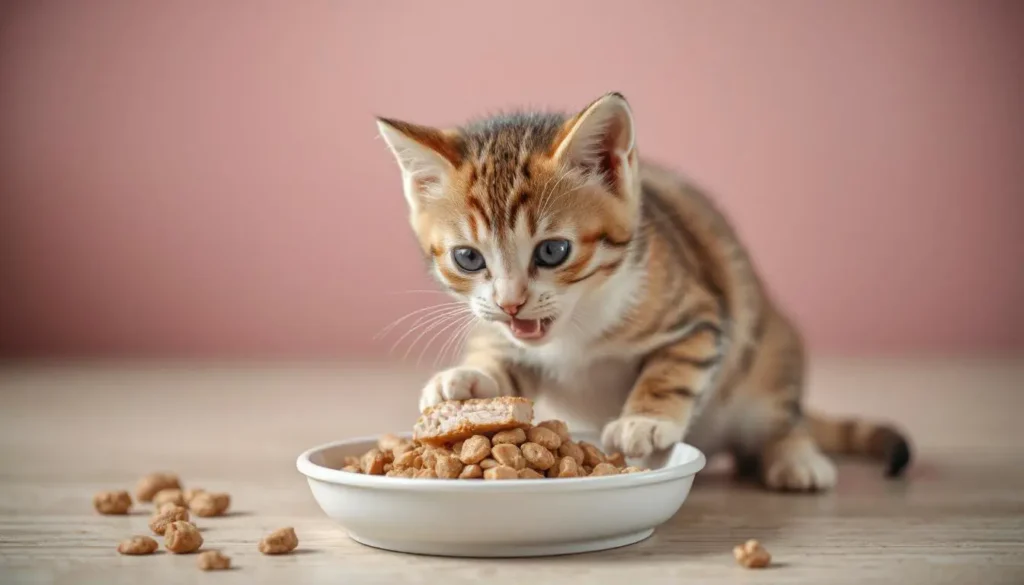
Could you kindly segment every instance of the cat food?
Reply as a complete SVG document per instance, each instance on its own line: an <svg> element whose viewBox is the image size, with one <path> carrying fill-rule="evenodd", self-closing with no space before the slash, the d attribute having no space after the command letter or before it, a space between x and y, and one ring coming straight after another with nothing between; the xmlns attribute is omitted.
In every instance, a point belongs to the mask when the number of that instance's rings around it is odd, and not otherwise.
<svg viewBox="0 0 1024 585"><path fill-rule="evenodd" d="M175 488L169 488L167 489L162 489L154 495L152 501L155 507L159 509L161 507L165 504L170 503L175 505L184 507L187 503L183 495L182 490Z"/></svg>
<svg viewBox="0 0 1024 585"><path fill-rule="evenodd" d="M172 553L179 554L191 553L199 549L203 542L203 538L196 526L186 521L175 521L168 524L165 529L164 538L165 548Z"/></svg>
<svg viewBox="0 0 1024 585"><path fill-rule="evenodd" d="M128 492L122 490L120 491L106 491L95 494L93 498L93 503L94 507L99 513L107 515L122 515L127 514L132 505L132 500Z"/></svg>
<svg viewBox="0 0 1024 585"><path fill-rule="evenodd" d="M231 559L218 551L211 550L202 552L198 556L197 563L199 568L204 571L219 570L226 570L231 568Z"/></svg>
<svg viewBox="0 0 1024 585"><path fill-rule="evenodd" d="M424 479L501 480L584 477L634 473L649 470L626 466L625 458L619 453L607 455L590 443L573 441L564 421L550 420L531 425L533 402L523 398L502 397L442 403L427 410L417 423L413 440L388 434L379 438L377 446L359 457L346 456L342 469L347 472L391 477Z"/></svg>
<svg viewBox="0 0 1024 585"><path fill-rule="evenodd" d="M765 548L756 540L748 540L745 544L734 547L733 552L735 558L739 564L746 568L765 568L771 563L771 556Z"/></svg>
<svg viewBox="0 0 1024 585"><path fill-rule="evenodd" d="M225 493L201 492L193 497L189 503L189 507L196 516L203 517L211 517L223 515L230 506L230 496Z"/></svg>
<svg viewBox="0 0 1024 585"><path fill-rule="evenodd" d="M462 401L447 401L428 408L421 416L414 426L414 438L424 444L437 444L454 443L474 436L529 426L533 416L533 403L528 399L516 397L499 397L490 399L473 399Z"/></svg>
<svg viewBox="0 0 1024 585"><path fill-rule="evenodd" d="M151 502L158 492L165 489L182 489L177 475L170 473L161 473L153 473L141 478L137 484L135 492L136 499L141 502Z"/></svg>
<svg viewBox="0 0 1024 585"><path fill-rule="evenodd" d="M265 536L258 544L258 549L262 554L271 555L284 554L292 551L297 547L299 542L294 530L291 526L277 530Z"/></svg>
<svg viewBox="0 0 1024 585"><path fill-rule="evenodd" d="M120 542L117 547L117 552L124 555L147 555L152 554L157 550L158 546L157 541L147 536L134 536L129 539Z"/></svg>
<svg viewBox="0 0 1024 585"><path fill-rule="evenodd" d="M205 490L201 488L191 488L183 491L182 496L186 504L190 504L193 499L200 494L205 492Z"/></svg>
<svg viewBox="0 0 1024 585"><path fill-rule="evenodd" d="M150 529L157 535L165 535L167 526L174 522L181 521L187 522L191 519L189 513L186 508L169 503L167 503L157 512L150 518L149 525Z"/></svg>

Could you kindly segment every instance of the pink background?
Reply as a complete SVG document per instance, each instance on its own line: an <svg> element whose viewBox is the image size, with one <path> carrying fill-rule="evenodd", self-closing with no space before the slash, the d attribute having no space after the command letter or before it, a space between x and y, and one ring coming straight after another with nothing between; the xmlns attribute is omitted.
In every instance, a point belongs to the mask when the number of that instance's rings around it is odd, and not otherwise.
<svg viewBox="0 0 1024 585"><path fill-rule="evenodd" d="M671 163L720 195L779 297L801 321L815 350L832 353L976 352L1024 349L1024 2L948 0L604 2L592 1L443 2L7 1L0 4L0 354L11 356L132 356L332 358L384 356L395 337L373 343L372 335L402 313L445 297L402 290L431 288L408 229L397 169L374 128L373 113L440 125L511 105L538 105L575 110L607 90L623 91L634 106L642 154Z"/></svg>

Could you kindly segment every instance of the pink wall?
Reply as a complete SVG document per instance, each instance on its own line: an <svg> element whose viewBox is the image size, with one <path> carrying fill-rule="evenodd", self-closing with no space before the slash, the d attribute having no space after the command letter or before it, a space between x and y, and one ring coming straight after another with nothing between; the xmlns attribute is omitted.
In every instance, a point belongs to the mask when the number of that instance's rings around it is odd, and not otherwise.
<svg viewBox="0 0 1024 585"><path fill-rule="evenodd" d="M384 354L391 343L371 343L372 334L403 312L443 297L402 291L430 287L406 225L397 169L375 132L372 113L440 124L518 103L574 109L609 89L623 90L635 108L642 153L675 164L720 194L779 296L801 320L814 347L824 353L1024 349L1024 33L1024 2L943 0L871 1L722 1L314 2L20 1L0 4L0 349L4 355L156 355L242 357L340 357Z"/></svg>

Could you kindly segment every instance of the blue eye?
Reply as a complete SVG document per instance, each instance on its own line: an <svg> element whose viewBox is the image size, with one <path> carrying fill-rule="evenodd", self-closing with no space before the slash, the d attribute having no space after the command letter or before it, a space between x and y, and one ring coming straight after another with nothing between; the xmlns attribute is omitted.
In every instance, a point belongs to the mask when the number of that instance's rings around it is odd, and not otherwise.
<svg viewBox="0 0 1024 585"><path fill-rule="evenodd" d="M534 254L534 260L537 266L542 267L555 267L565 262L569 255L571 250L571 246L569 240L562 240L554 239L541 242L536 248Z"/></svg>
<svg viewBox="0 0 1024 585"><path fill-rule="evenodd" d="M476 272L484 268L486 264L484 258L480 252L473 248L469 247L459 247L452 250L452 258L454 263L462 270L466 272Z"/></svg>

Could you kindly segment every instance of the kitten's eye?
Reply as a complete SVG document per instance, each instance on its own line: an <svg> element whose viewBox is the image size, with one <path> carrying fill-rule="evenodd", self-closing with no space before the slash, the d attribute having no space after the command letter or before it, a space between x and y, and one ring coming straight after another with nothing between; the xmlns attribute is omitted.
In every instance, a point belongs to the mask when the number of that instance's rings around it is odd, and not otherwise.
<svg viewBox="0 0 1024 585"><path fill-rule="evenodd" d="M535 262L539 267L554 267L560 265L568 258L571 248L569 240L547 240L540 243L535 250L534 254Z"/></svg>
<svg viewBox="0 0 1024 585"><path fill-rule="evenodd" d="M452 258L454 263L462 270L466 272L477 272L485 267L485 263L484 258L480 252L473 248L469 247L459 247L452 250Z"/></svg>

